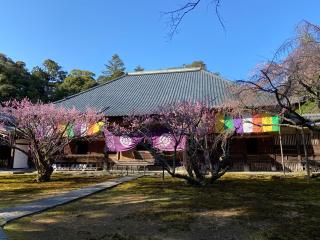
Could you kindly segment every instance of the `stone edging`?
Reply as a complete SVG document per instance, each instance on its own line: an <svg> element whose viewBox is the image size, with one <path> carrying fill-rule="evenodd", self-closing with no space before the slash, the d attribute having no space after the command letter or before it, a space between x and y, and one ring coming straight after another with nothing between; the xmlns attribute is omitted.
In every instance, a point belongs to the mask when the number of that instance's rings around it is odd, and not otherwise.
<svg viewBox="0 0 320 240"><path fill-rule="evenodd" d="M6 236L1 227L0 228L0 240L8 240L7 236Z"/></svg>

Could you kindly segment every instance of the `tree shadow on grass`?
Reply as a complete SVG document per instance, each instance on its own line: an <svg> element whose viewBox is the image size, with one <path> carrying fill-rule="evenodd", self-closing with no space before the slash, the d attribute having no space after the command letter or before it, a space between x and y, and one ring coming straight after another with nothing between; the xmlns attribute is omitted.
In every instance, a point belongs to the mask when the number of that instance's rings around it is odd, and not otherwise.
<svg viewBox="0 0 320 240"><path fill-rule="evenodd" d="M168 178L163 182L160 178L151 177L139 179L70 204L62 206L41 214L22 219L9 225L5 228L11 239L18 239L22 236L26 239L164 239L318 239L318 223L320 219L320 184L319 180L313 180L309 183L301 177L275 178L268 176L240 176L231 174L220 180L212 186L198 187L191 186L180 180Z"/></svg>
<svg viewBox="0 0 320 240"><path fill-rule="evenodd" d="M38 183L34 181L36 174L24 174L22 175L10 175L0 176L0 209L27 203L31 201L40 199L63 193L63 192L72 190L84 187L90 185L102 182L114 178L114 176L94 176L63 174L54 174L50 182Z"/></svg>

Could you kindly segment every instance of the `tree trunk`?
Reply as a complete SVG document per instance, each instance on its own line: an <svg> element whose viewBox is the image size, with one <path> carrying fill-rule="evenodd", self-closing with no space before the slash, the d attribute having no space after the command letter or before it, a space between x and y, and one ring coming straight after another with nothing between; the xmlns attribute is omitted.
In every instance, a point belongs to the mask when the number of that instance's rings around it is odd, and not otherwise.
<svg viewBox="0 0 320 240"><path fill-rule="evenodd" d="M222 170L215 173L215 174L211 176L210 181L210 183L213 183L214 182L223 176L229 169L229 167L225 167L227 168L221 169Z"/></svg>
<svg viewBox="0 0 320 240"><path fill-rule="evenodd" d="M183 164L188 174L191 178L195 178L194 177L192 166L186 151L184 151L183 154Z"/></svg>
<svg viewBox="0 0 320 240"><path fill-rule="evenodd" d="M44 167L40 169L38 169L37 180L36 178L37 182L46 182L50 181L52 173L53 173L53 167L51 166L47 167Z"/></svg>
<svg viewBox="0 0 320 240"><path fill-rule="evenodd" d="M194 185L201 185L202 182L199 181L191 177L190 177L187 175L176 173L172 174L174 173L167 171L172 177L186 180L189 184Z"/></svg>
<svg viewBox="0 0 320 240"><path fill-rule="evenodd" d="M43 157L39 154L35 157L34 161L37 171L37 176L36 181L39 182L46 182L50 181L51 176L53 172L53 168L51 163L54 161L50 161L49 158L45 157Z"/></svg>
<svg viewBox="0 0 320 240"><path fill-rule="evenodd" d="M320 107L320 88L318 85L317 96L317 100L316 98L317 106L319 109ZM320 80L319 78L318 81Z"/></svg>
<svg viewBox="0 0 320 240"><path fill-rule="evenodd" d="M175 174L176 166L177 151L177 147L175 145L174 152L173 163L172 167L173 171L172 169L173 173L174 174Z"/></svg>
<svg viewBox="0 0 320 240"><path fill-rule="evenodd" d="M202 174L197 163L197 159L194 159L200 156L194 155L193 157L189 157L190 159L191 166L193 170L193 171L195 174L197 180L199 181L203 181L205 178L204 174L203 176Z"/></svg>

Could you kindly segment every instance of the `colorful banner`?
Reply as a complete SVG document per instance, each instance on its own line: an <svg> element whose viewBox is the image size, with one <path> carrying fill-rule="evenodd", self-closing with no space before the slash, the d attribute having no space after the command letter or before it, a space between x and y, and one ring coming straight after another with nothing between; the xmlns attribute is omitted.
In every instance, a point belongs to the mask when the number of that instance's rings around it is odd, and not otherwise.
<svg viewBox="0 0 320 240"><path fill-rule="evenodd" d="M152 143L153 147L158 149L162 151L174 151L175 149L175 145L178 143L177 147L176 145L176 150L179 151L184 150L186 145L186 136L182 136L175 139L173 135L166 133L164 133L160 135L156 135L152 136Z"/></svg>
<svg viewBox="0 0 320 240"><path fill-rule="evenodd" d="M233 118L229 116L225 116L224 119L224 128L225 130L229 130L234 129L234 127Z"/></svg>
<svg viewBox="0 0 320 240"><path fill-rule="evenodd" d="M105 122L99 122L97 123L92 125L88 127L86 123L82 123L81 125L80 123L73 125L75 124L69 124L66 129L66 125L60 125L59 128L62 131L66 130L65 131L64 136L69 137L67 138L79 137L90 136L95 135L103 131L104 123Z"/></svg>
<svg viewBox="0 0 320 240"><path fill-rule="evenodd" d="M252 133L253 131L253 123L252 125L253 120L252 117L245 117L245 119L244 117L242 121L243 123L243 132L246 133Z"/></svg>
<svg viewBox="0 0 320 240"><path fill-rule="evenodd" d="M272 116L265 114L262 117L262 132L272 132Z"/></svg>
<svg viewBox="0 0 320 240"><path fill-rule="evenodd" d="M262 115L260 114L255 114L255 116L254 114L252 118L253 128L253 132L256 133L261 133L262 131Z"/></svg>
<svg viewBox="0 0 320 240"><path fill-rule="evenodd" d="M280 129L280 125L279 127L280 120L279 116L272 116L272 122L273 126L272 127L272 131L279 131Z"/></svg>
<svg viewBox="0 0 320 240"><path fill-rule="evenodd" d="M94 135L100 132L102 132L104 124L104 122L99 122L89 127L87 131L87 135L89 136Z"/></svg>
<svg viewBox="0 0 320 240"><path fill-rule="evenodd" d="M230 117L232 116L224 115L221 113L217 113L215 119L215 132L220 133L226 130L233 130L235 129L238 134L247 133L252 133L271 132L275 132L279 131L279 120L280 122L279 116L273 116L266 114L255 114L251 116L247 116L234 118Z"/></svg>
<svg viewBox="0 0 320 240"><path fill-rule="evenodd" d="M224 131L225 127L224 129L224 114L223 114L219 112L219 114L218 112L215 116L215 132L219 133Z"/></svg>
<svg viewBox="0 0 320 240"><path fill-rule="evenodd" d="M236 133L241 134L244 132L243 125L243 120L241 118L238 118L234 119L234 128L236 129Z"/></svg>
<svg viewBox="0 0 320 240"><path fill-rule="evenodd" d="M74 127L72 124L69 124L66 129L65 135L70 138L74 137L75 136Z"/></svg>

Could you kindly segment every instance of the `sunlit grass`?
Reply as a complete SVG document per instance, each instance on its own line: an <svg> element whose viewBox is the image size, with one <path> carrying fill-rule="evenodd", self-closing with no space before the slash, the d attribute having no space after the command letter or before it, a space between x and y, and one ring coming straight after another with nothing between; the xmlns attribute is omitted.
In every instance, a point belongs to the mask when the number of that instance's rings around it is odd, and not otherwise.
<svg viewBox="0 0 320 240"><path fill-rule="evenodd" d="M258 174L228 174L211 186L201 187L194 187L187 184L183 181L166 177L165 181L157 177L146 177L130 182L70 204L65 205L44 213L21 219L6 226L5 229L11 239L62 239L66 240L77 239L154 239L296 239L319 239L318 226L320 219L320 180L313 179L309 182L301 175L290 175L283 179L280 175Z"/></svg>
<svg viewBox="0 0 320 240"><path fill-rule="evenodd" d="M62 192L80 188L89 185L107 180L111 178L111 176L105 175L72 174L54 173L50 182L38 183L34 181L36 174L0 174L0 209L3 208L32 201L33 200L58 194Z"/></svg>

